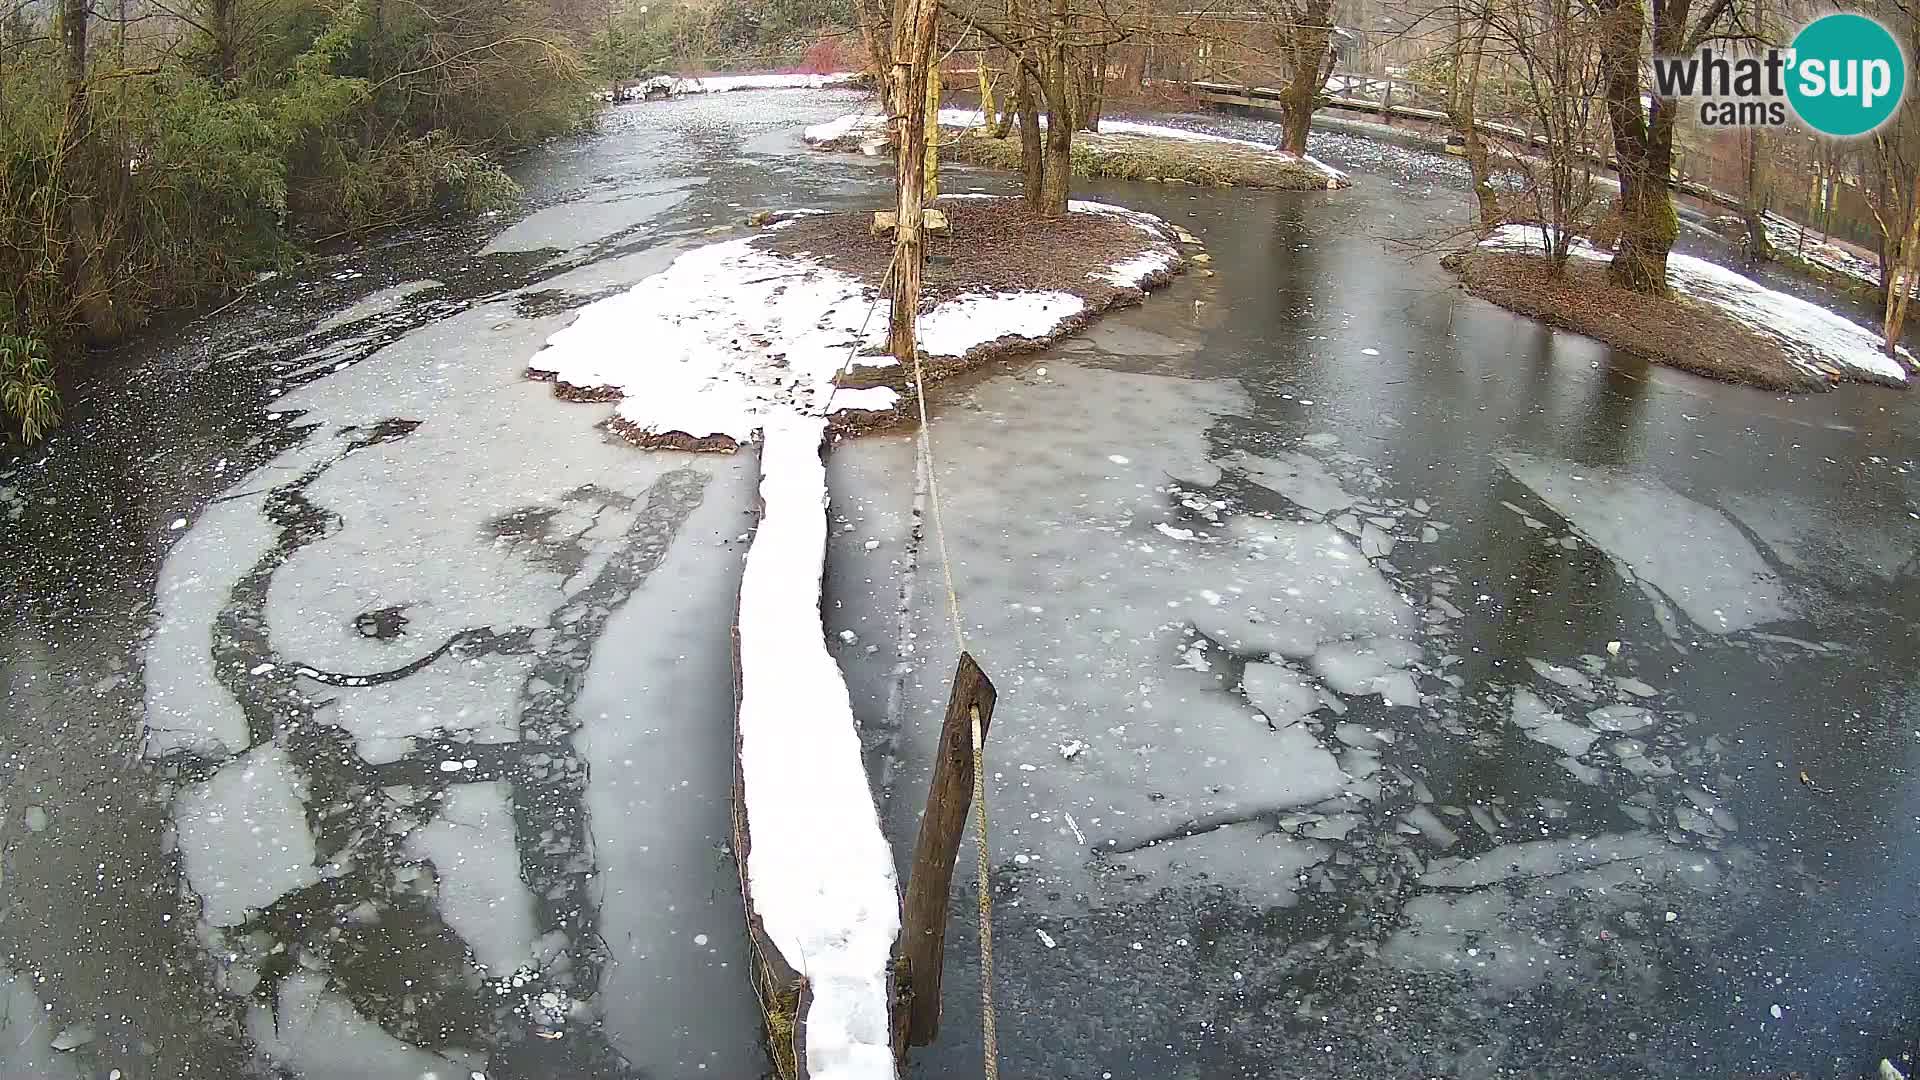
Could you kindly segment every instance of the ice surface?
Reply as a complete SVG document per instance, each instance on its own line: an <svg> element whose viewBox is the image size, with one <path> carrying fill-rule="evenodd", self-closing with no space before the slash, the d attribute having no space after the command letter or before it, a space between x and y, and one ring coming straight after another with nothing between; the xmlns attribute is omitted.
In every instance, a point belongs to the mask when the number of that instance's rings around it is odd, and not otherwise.
<svg viewBox="0 0 1920 1080"><path fill-rule="evenodd" d="M404 1043L358 1013L346 998L329 988L323 975L297 971L280 984L276 1011L256 1004L248 1012L247 1029L257 1048L302 1080L468 1080L486 1063L485 1055L473 1051L451 1050L438 1054Z"/></svg>
<svg viewBox="0 0 1920 1080"><path fill-rule="evenodd" d="M492 744L516 741L521 736L515 719L520 693L532 665L528 656L489 656L465 661L449 656L396 682L361 687L329 686L326 693L334 701L327 718L354 736L357 754L371 763L393 762L413 751L418 737L431 734L454 735L475 743Z"/></svg>
<svg viewBox="0 0 1920 1080"><path fill-rule="evenodd" d="M821 1079L894 1076L890 1045L888 975L900 919L891 851L881 833L868 785L845 682L826 648L819 607L826 538L826 483L820 455L825 423L817 418L777 418L769 422L761 455L762 517L746 561L739 602L740 762L750 844L747 873L756 915L780 953L809 980L813 1000L806 1018L809 1075Z"/></svg>
<svg viewBox="0 0 1920 1080"><path fill-rule="evenodd" d="M1481 888L1516 878L1542 878L1619 862L1631 862L1671 854L1672 848L1664 841L1646 834L1603 834L1595 837L1544 840L1504 845L1480 855L1456 859L1435 860L1419 881L1426 886L1454 888Z"/></svg>
<svg viewBox="0 0 1920 1080"><path fill-rule="evenodd" d="M438 908L447 922L469 946L478 962L495 977L505 976L533 959L535 942L534 899L521 880L510 791L504 782L452 784L437 818L408 836L404 849L409 858L432 862L439 880Z"/></svg>
<svg viewBox="0 0 1920 1080"><path fill-rule="evenodd" d="M1704 630L1717 633L1747 629L1790 617L1779 581L1740 529L1719 512L1681 496L1657 480L1636 477L1611 469L1505 450L1495 457L1511 474L1564 517L1588 540L1679 607Z"/></svg>
<svg viewBox="0 0 1920 1080"><path fill-rule="evenodd" d="M1187 520L1195 539L1175 539L1156 530L1178 496L1166 480L1209 460L1204 431L1214 416L1247 407L1237 384L1118 373L1049 360L1046 380L992 380L967 389L962 406L946 405L935 424L943 518L963 605L968 646L1002 690L989 757L1007 770L989 797L1011 821L1039 814L1040 824L1020 829L1033 870L1059 895L1102 888L1085 869L1088 851L1188 843L1174 836L1207 822L1314 804L1342 793L1349 780L1308 724L1286 723L1284 714L1316 703L1275 686L1266 706L1283 715L1276 731L1241 695L1210 648L1208 671L1186 662L1190 623L1213 640L1261 662L1275 649L1246 650L1221 627L1289 637L1288 650L1307 657L1323 643L1397 627L1409 612L1371 566L1326 525L1262 521L1244 531ZM911 675L912 709L944 696L953 661L944 611L930 603L912 641L934 646ZM1246 669L1250 694L1262 694L1264 675L1285 676L1256 664ZM1017 466L1030 481L1012 487L992 481ZM1028 892L1030 904L1066 903Z"/></svg>
<svg viewBox="0 0 1920 1080"><path fill-rule="evenodd" d="M1319 698L1308 679L1285 663L1247 663L1242 678L1243 689L1251 703L1277 726L1283 726L1303 719L1319 706Z"/></svg>
<svg viewBox="0 0 1920 1080"><path fill-rule="evenodd" d="M379 289L318 323L313 330L317 334L324 334L378 314L397 308L407 297L416 293L441 286L441 282L429 278L397 284Z"/></svg>
<svg viewBox="0 0 1920 1080"><path fill-rule="evenodd" d="M1599 731L1612 732L1633 732L1652 725L1656 718L1646 709L1629 705L1613 705L1590 711L1587 715L1588 722Z"/></svg>
<svg viewBox="0 0 1920 1080"><path fill-rule="evenodd" d="M147 647L145 667L145 752L153 757L183 750L215 757L244 750L249 742L247 722L238 702L217 680L212 654L212 629L215 616L228 599L234 580L273 546L276 530L261 514L257 501L230 500L211 504L169 552L158 579L156 598L159 618Z"/></svg>
<svg viewBox="0 0 1920 1080"><path fill-rule="evenodd" d="M1570 903L1602 918L1641 907L1661 910L1679 901L1675 893L1716 891L1721 880L1717 866L1704 856L1644 834L1611 834L1588 838L1555 839L1503 845L1478 856L1434 859L1419 884L1452 891L1414 897L1402 911L1403 922L1379 954L1391 962L1430 970L1472 973L1495 992L1512 992L1578 972L1581 953L1594 945L1576 929L1588 923L1577 914L1571 920L1564 908ZM1611 959L1654 972L1659 958L1636 939L1614 939L1609 946Z"/></svg>
<svg viewBox="0 0 1920 1080"><path fill-rule="evenodd" d="M1880 334L1813 303L1764 286L1736 272L1691 255L1673 251L1668 257L1668 284L1677 291L1717 307L1752 330L1779 342L1790 359L1807 372L1822 376L1838 371L1902 385L1908 380L1902 364L1885 354ZM1507 224L1482 241L1482 246L1515 250L1541 250L1539 227ZM1594 261L1609 261L1612 255L1582 240L1575 240L1571 252L1574 257Z"/></svg>
<svg viewBox="0 0 1920 1080"><path fill-rule="evenodd" d="M1315 458L1299 452L1282 452L1269 457L1240 453L1229 459L1227 464L1241 472L1254 482L1283 496L1319 518L1349 507L1357 500L1343 489L1339 481Z"/></svg>
<svg viewBox="0 0 1920 1080"><path fill-rule="evenodd" d="M610 620L599 639L572 714L581 725L573 744L591 779L584 796L592 844L598 934L608 953L595 1001L609 1038L628 1059L665 1076L755 1077L767 1066L756 1040L739 1038L740 1025L758 1009L750 990L738 878L729 855L734 751L732 625L740 578L742 509L751 504L758 453L701 457L687 463L714 476L662 563Z"/></svg>
<svg viewBox="0 0 1920 1080"><path fill-rule="evenodd" d="M50 1045L61 1030L34 993L31 980L0 968L0 1080L78 1080L82 1076L81 1061L73 1055L55 1051Z"/></svg>
<svg viewBox="0 0 1920 1080"><path fill-rule="evenodd" d="M1328 644L1317 651L1311 661L1312 668L1333 690L1346 695L1380 694L1391 705L1418 705L1418 695L1411 676L1404 669L1420 659L1420 649L1406 640L1388 637Z"/></svg>
<svg viewBox="0 0 1920 1080"><path fill-rule="evenodd" d="M1322 524L1304 524L1243 517L1234 519L1229 530L1243 545L1251 576L1261 593L1250 597L1248 607L1275 622L1285 620L1312 628L1317 644L1363 637L1394 637L1409 634L1414 623L1411 606L1336 528Z"/></svg>
<svg viewBox="0 0 1920 1080"><path fill-rule="evenodd" d="M1575 669L1530 657L1526 661L1537 675L1549 681L1571 689L1584 690L1591 690L1591 683L1587 676Z"/></svg>
<svg viewBox="0 0 1920 1080"><path fill-rule="evenodd" d="M1117 856L1114 861L1131 873L1144 876L1143 884L1150 890L1193 884L1218 886L1232 890L1247 903L1290 906L1300 886L1299 874L1323 861L1332 853L1326 844L1276 831L1269 824L1253 822L1232 824L1190 835L1181 835Z"/></svg>
<svg viewBox="0 0 1920 1080"><path fill-rule="evenodd" d="M1536 694L1524 688L1516 688L1513 693L1510 716L1514 724L1523 729L1529 738L1555 748L1572 757L1577 757L1590 749L1598 737L1596 733L1567 720L1559 713L1551 710Z"/></svg>
<svg viewBox="0 0 1920 1080"><path fill-rule="evenodd" d="M1404 814L1404 819L1413 826L1431 843L1442 851L1452 847L1459 842L1457 834L1440 821L1438 816L1426 805L1415 807Z"/></svg>
<svg viewBox="0 0 1920 1080"><path fill-rule="evenodd" d="M189 883L202 900L203 917L214 926L234 926L287 893L320 880L313 840L302 803L303 787L285 752L270 744L254 749L224 765L206 781L184 790L174 804L179 848Z"/></svg>

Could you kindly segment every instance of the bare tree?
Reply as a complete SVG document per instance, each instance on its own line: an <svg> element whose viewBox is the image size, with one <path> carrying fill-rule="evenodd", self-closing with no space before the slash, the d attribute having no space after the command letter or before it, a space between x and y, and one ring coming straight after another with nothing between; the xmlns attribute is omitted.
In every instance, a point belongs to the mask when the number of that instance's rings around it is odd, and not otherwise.
<svg viewBox="0 0 1920 1080"><path fill-rule="evenodd" d="M1636 292L1665 294L1667 258L1678 233L1678 221L1672 200L1675 125L1678 113L1672 103L1645 99L1646 46L1650 40L1654 55L1678 55L1692 52L1707 42L1741 35L1738 0L1706 0L1698 11L1693 0L1653 0L1650 19L1646 0L1594 0L1599 18L1599 52L1606 104L1621 191L1617 205L1620 230L1608 276L1613 284Z"/></svg>
<svg viewBox="0 0 1920 1080"><path fill-rule="evenodd" d="M1491 24L1511 65L1527 136L1507 149L1507 157L1521 181L1531 216L1541 229L1543 245L1556 277L1563 273L1574 238L1588 227L1594 199L1594 105L1599 91L1598 30L1591 9L1573 0L1501 0L1490 8Z"/></svg>
<svg viewBox="0 0 1920 1080"><path fill-rule="evenodd" d="M1296 154L1305 154L1313 113L1325 102L1325 88L1334 66L1332 0L1266 0L1262 7L1275 42L1276 53L1283 75L1280 98L1283 149Z"/></svg>

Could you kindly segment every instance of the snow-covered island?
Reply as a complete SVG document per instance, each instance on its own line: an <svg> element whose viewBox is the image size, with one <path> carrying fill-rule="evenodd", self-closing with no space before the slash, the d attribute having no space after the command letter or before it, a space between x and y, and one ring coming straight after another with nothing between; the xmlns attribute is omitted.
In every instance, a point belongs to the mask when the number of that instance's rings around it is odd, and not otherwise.
<svg viewBox="0 0 1920 1080"><path fill-rule="evenodd" d="M554 382L557 395L574 401L618 400L611 428L639 445L729 451L756 438L771 416L819 416L841 433L887 426L905 418L914 406L911 372L883 352L890 324L882 287L892 241L872 234L868 213L790 213L755 234L697 247L623 294L592 303L529 362L529 376ZM951 257L927 267L918 332L928 379L943 378L997 356L1040 348L1081 327L1104 310L1137 301L1184 267L1181 245L1193 239L1157 217L1105 204L1078 201L1058 220L1030 216L1015 199L954 194L938 201L951 231L931 237L931 251Z"/></svg>
<svg viewBox="0 0 1920 1080"><path fill-rule="evenodd" d="M1917 367L1914 355L1903 347L1896 357L1887 355L1878 333L1826 308L1768 287L1731 269L1677 251L1668 255L1668 297L1643 296L1611 287L1604 278L1610 253L1579 237L1572 242L1565 276L1556 280L1546 273L1542 230L1537 226L1509 223L1482 239L1472 252L1449 256L1442 263L1461 277L1470 292L1517 311L1584 334L1652 361L1720 379L1788 391L1820 391L1849 380L1905 389Z"/></svg>

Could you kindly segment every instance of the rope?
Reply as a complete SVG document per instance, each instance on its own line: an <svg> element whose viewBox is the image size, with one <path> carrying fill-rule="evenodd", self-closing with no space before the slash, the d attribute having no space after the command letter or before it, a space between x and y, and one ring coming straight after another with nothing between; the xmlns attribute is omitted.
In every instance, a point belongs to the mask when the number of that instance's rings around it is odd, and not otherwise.
<svg viewBox="0 0 1920 1080"><path fill-rule="evenodd" d="M978 891L978 917L981 954L981 992L984 1066L986 1080L998 1080L996 1019L992 995L993 955L992 942L992 922L983 738L978 707L971 708L974 773L974 802L977 809Z"/></svg>
<svg viewBox="0 0 1920 1080"><path fill-rule="evenodd" d="M984 1072L986 1080L998 1080L996 1015L993 1000L992 903L985 778L984 739L978 706L971 708L971 735L974 779L973 802L976 812L976 836L978 875L977 917L981 956L980 966ZM912 361L920 425L917 449L924 465L938 554L943 570L949 615L958 651L965 652L963 625L945 535L927 411L923 367L917 347Z"/></svg>

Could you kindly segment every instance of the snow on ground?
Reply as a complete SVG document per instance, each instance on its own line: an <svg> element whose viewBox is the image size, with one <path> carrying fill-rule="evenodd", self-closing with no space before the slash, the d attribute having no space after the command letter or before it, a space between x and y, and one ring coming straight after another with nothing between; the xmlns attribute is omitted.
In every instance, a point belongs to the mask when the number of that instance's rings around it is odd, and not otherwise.
<svg viewBox="0 0 1920 1080"><path fill-rule="evenodd" d="M1181 141L1231 145L1274 154L1286 154L1275 144L1157 124L1103 118L1098 124L1098 133L1105 136L1132 136ZM879 113L856 113L804 128L803 139L811 145L818 146L856 135L884 136L888 118ZM986 122L983 112L977 109L941 108L938 114L938 122L942 128L967 129L983 126ZM1331 179L1343 179L1345 174L1308 155L1304 160L1323 172ZM1044 113L1039 117L1042 128L1046 127L1049 118Z"/></svg>
<svg viewBox="0 0 1920 1080"><path fill-rule="evenodd" d="M826 477L820 454L825 422L816 417L783 417L768 424L761 456L763 514L746 561L740 597L740 757L750 845L747 870L755 912L777 949L811 983L812 1003L806 1018L807 1073L818 1079L892 1077L887 984L891 950L900 926L893 862L870 795L845 681L825 645L820 608L826 537Z"/></svg>
<svg viewBox="0 0 1920 1080"><path fill-rule="evenodd" d="M1769 242L1776 249L1793 254L1815 264L1855 279L1876 289L1880 287L1880 272L1877 260L1864 257L1839 244L1815 237L1814 231L1773 213L1764 214L1763 221ZM1914 282L1914 295L1920 298L1920 282Z"/></svg>
<svg viewBox="0 0 1920 1080"><path fill-rule="evenodd" d="M1564 518L1589 542L1606 553L1634 580L1675 604L1702 629L1713 634L1742 630L1791 617L1779 580L1739 527L1718 511L1686 498L1656 480L1632 476L1615 470L1508 451L1495 455L1500 465ZM1651 532L1637 523L1662 522L1661 530Z"/></svg>
<svg viewBox="0 0 1920 1080"><path fill-rule="evenodd" d="M792 89L820 89L855 86L863 76L855 71L823 74L771 74L717 75L687 78L659 77L643 85L643 90L663 85L672 95L715 93L743 90Z"/></svg>
<svg viewBox="0 0 1920 1080"><path fill-rule="evenodd" d="M1668 284L1678 292L1718 308L1743 325L1780 343L1789 359L1806 372L1824 378L1838 372L1904 386L1908 378L1901 364L1884 354L1881 335L1815 304L1763 286L1744 275L1691 255L1673 251L1668 260ZM1505 225L1481 242L1481 246L1501 250L1541 251L1541 229L1525 225ZM1608 261L1612 255L1583 240L1575 240L1571 250L1573 257L1591 261ZM1910 364L1914 362L1913 354L1900 350Z"/></svg>
<svg viewBox="0 0 1920 1080"><path fill-rule="evenodd" d="M746 444L774 413L822 417L849 410L883 411L897 406L900 396L891 388L836 389L833 377L857 358L861 366L892 366L893 359L877 355L885 346L890 317L877 290L812 258L769 253L745 238L695 248L625 293L590 304L530 362L530 369L579 390L620 396L616 416L636 435L682 433L698 438L721 436ZM1003 337L1045 338L1085 309L1082 298L1063 291L971 293L948 299L922 315L918 331L922 348L933 357L956 357ZM1090 275L1105 283L1136 286L1174 265L1180 256L1167 244ZM1167 235L1159 218L1104 204L1075 201L1072 209L1119 217L1155 237Z"/></svg>
<svg viewBox="0 0 1920 1080"><path fill-rule="evenodd" d="M574 323L553 335L531 366L582 390L611 390L623 397L616 414L639 434L682 432L697 438L724 436L748 443L773 411L819 416L846 409L891 409L898 395L887 387L835 391L832 378L862 349L884 344L887 319L876 293L852 277L810 259L777 255L754 247L750 237L695 248L627 292L587 305Z"/></svg>

